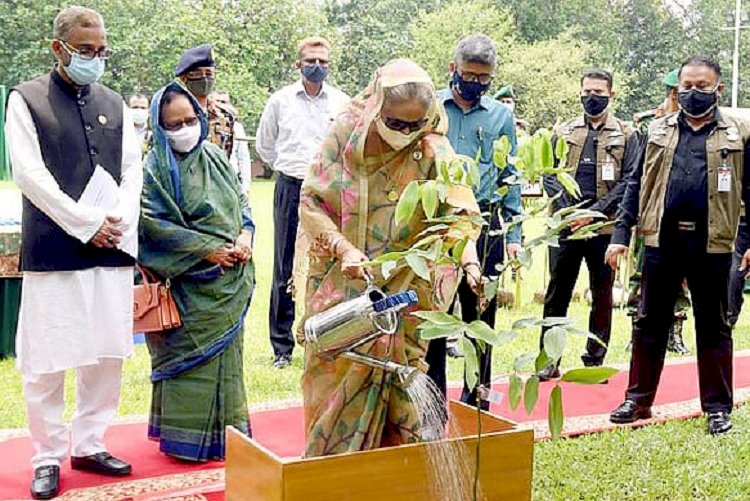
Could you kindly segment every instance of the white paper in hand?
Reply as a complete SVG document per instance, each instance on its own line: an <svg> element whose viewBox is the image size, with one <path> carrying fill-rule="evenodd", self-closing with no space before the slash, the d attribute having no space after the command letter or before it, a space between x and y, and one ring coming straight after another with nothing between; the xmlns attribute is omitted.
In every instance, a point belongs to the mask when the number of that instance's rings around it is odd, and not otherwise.
<svg viewBox="0 0 750 501"><path fill-rule="evenodd" d="M97 164L91 177L81 196L78 200L79 204L103 209L109 215L116 215L111 212L116 209L119 202L119 197L118 192L119 186L110 173Z"/></svg>

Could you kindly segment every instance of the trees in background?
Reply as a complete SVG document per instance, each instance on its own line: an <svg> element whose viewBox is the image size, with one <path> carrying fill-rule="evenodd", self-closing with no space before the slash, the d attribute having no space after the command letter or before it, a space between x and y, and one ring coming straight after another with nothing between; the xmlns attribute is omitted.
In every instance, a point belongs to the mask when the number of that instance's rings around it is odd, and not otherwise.
<svg viewBox="0 0 750 501"><path fill-rule="evenodd" d="M215 46L219 72L217 86L231 93L249 130L253 130L268 94L298 77L293 66L299 39L317 33L334 41L332 80L352 95L364 87L377 67L393 57L411 57L424 65L439 87L445 86L456 40L472 32L485 32L496 41L501 59L494 87L512 83L520 95L519 114L537 126L548 126L579 111L578 80L583 67L598 66L613 70L618 91L617 110L621 118L654 106L664 97L660 78L691 53L701 52L720 59L727 85L731 80L732 32L722 30L733 7L732 0L694 0L690 2L668 2L664 0L568 0L559 3L540 0L479 0L468 2L453 0L273 0L78 0L82 4L97 9L104 15L114 55L108 64L104 82L125 96L135 91L151 94L171 79L179 55L187 48L208 41ZM70 2L61 0L5 0L0 3L0 82L10 86L48 70L54 62L49 50L54 15ZM750 77L750 38L743 32L740 86ZM740 105L750 102L740 91Z"/></svg>

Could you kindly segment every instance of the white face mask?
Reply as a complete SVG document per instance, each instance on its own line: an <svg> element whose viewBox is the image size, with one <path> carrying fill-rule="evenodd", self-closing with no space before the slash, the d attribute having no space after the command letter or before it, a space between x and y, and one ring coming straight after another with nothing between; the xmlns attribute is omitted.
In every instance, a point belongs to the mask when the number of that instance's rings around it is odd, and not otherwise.
<svg viewBox="0 0 750 501"><path fill-rule="evenodd" d="M169 143L173 150L180 153L187 153L193 150L200 140L201 130L201 124L198 123L192 126L184 126L180 129L176 131L165 131Z"/></svg>
<svg viewBox="0 0 750 501"><path fill-rule="evenodd" d="M404 149L417 139L417 138L422 132L422 130L413 131L408 134L393 130L387 127L380 116L376 121L376 125L379 136L389 145L395 150L399 151Z"/></svg>
<svg viewBox="0 0 750 501"><path fill-rule="evenodd" d="M142 126L146 124L148 119L149 113L148 109L140 108L133 108L131 109L133 121L136 126Z"/></svg>

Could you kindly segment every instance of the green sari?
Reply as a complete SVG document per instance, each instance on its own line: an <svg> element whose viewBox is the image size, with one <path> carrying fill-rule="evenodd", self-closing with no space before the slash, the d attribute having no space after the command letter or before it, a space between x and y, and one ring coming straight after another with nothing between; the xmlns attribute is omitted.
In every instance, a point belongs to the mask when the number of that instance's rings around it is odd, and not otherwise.
<svg viewBox="0 0 750 501"><path fill-rule="evenodd" d="M198 103L190 97L202 124L202 140L186 157L177 159L169 146L158 119L163 94L168 89L184 90L176 83L172 83L154 96L151 113L154 130L154 147L147 157L142 200L139 261L162 277L170 279L172 293L184 324L178 329L146 336L151 357L153 392L148 437L159 441L162 452L187 460L200 461L225 458L224 427L231 425L249 434L250 430L243 379L243 327L254 284L254 270L251 262L224 269L205 260L205 256L225 244L235 242L242 229L254 231L246 197L242 194L239 182L223 151L206 141L207 125L205 114Z"/></svg>

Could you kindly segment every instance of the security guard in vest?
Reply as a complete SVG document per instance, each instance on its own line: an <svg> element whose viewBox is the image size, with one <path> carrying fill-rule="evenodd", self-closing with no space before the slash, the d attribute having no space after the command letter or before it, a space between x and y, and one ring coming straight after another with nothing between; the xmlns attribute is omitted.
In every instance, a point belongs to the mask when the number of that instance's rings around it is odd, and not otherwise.
<svg viewBox="0 0 750 501"><path fill-rule="evenodd" d="M559 196L554 205L557 210L585 201L583 207L600 212L613 219L625 188L625 173L623 168L625 156L638 152L637 137L633 129L615 117L609 108L615 93L612 89L613 79L611 72L599 69L591 69L584 72L581 82L581 98L584 114L557 127L552 142L563 140L569 144L568 165L573 167L572 174L580 187L581 197L577 199L567 193L554 175L544 176L543 185L549 197ZM582 261L586 260L593 300L589 320L589 330L606 345L610 338L612 318L612 292L614 273L604 262L605 252L610 241L611 227L604 227L595 237L585 240L570 240L565 237L593 221L590 217L577 220L561 235L559 246L549 248L550 279L545 297L544 318L566 316ZM606 347L590 339L582 359L586 366L602 365L606 352ZM560 377L558 365L552 365L539 372L540 381ZM539 344L543 345L544 330Z"/></svg>
<svg viewBox="0 0 750 501"><path fill-rule="evenodd" d="M679 110L678 95L679 78L678 77L679 69L673 69L662 80L662 84L666 90L666 95L664 101L654 109L634 115L634 124L644 139L647 134L649 125L655 120ZM673 322L671 326L667 347L667 351L683 355L690 353L683 342L682 331L683 324L687 319L687 312L691 305L686 283L683 281L675 306ZM641 283L644 241L641 231L637 230L635 238L633 259L635 263L635 269L629 280L627 312L634 324L636 318L639 305L641 301Z"/></svg>
<svg viewBox="0 0 750 501"><path fill-rule="evenodd" d="M680 284L687 277L696 320L696 338L701 407L708 416L708 432L721 435L731 429L733 343L727 317L727 286L742 201L748 202L750 179L749 127L743 122L720 113L717 106L723 88L719 64L704 56L692 56L680 67L678 97L681 111L657 120L650 126L642 155L628 180L625 195L617 214L616 229L606 257L611 267L616 268L619 257L626 255L632 227L639 222L645 241L642 286L642 302L635 325L629 383L624 402L611 413L610 420L615 423L628 423L651 417L651 409L663 367L669 328ZM750 251L743 249L742 267L746 268L750 259Z"/></svg>

